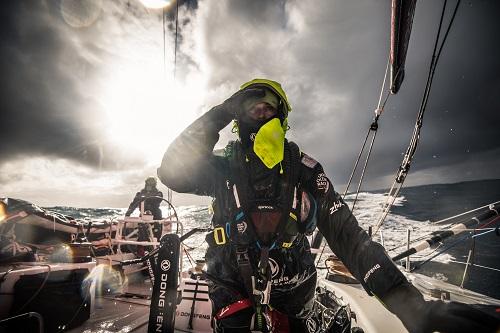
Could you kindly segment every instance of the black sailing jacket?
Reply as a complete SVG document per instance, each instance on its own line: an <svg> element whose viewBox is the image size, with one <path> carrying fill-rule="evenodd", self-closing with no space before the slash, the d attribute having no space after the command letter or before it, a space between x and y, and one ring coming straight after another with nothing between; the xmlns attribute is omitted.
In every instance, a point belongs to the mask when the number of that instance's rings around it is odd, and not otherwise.
<svg viewBox="0 0 500 333"><path fill-rule="evenodd" d="M130 204L128 209L125 215L130 216L136 208L140 207L140 203L144 201L144 211L150 211L153 215L154 220L160 220L162 217L162 213L160 207L162 200L161 198L152 198L155 197L163 197L162 192L157 190L149 192L143 189L139 192L137 192L134 198Z"/></svg>
<svg viewBox="0 0 500 333"><path fill-rule="evenodd" d="M381 299L393 288L406 282L405 278L387 255L381 245L372 241L365 231L360 227L349 209L326 176L321 165L311 157L302 153L301 164L301 188L312 194L317 203L317 226L333 251L343 262L356 279L361 282L366 290ZM157 174L161 181L174 191L215 197L217 202L223 202L222 197L227 194L226 185L229 170L227 158L214 154L213 149L219 138L218 132L231 121L231 116L216 106L194 122L179 135L166 151ZM300 308L306 306L314 292L316 274L307 239L304 237L296 246L289 249L279 249L270 251L271 263L278 267L273 267L271 305L290 315L299 316ZM235 259L234 252L230 245L221 246L215 245L208 234L207 239L209 246L206 257L208 272L224 282L222 286L211 288L211 297L216 310L240 298L234 295L234 290L246 295ZM289 303L294 299L294 294L301 298L298 305ZM233 291L233 296L227 289L228 285ZM216 206L214 210L221 208Z"/></svg>

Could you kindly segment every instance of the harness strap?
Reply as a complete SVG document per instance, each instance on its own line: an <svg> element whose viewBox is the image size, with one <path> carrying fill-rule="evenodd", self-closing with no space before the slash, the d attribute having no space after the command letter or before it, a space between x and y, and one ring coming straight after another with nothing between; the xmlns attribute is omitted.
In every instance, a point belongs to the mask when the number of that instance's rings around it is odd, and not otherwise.
<svg viewBox="0 0 500 333"><path fill-rule="evenodd" d="M255 301L260 304L265 305L269 304L271 288L271 272L269 269L269 247L262 247L260 251L260 258L257 269L257 273L252 278L253 289L252 291L254 295Z"/></svg>
<svg viewBox="0 0 500 333"><path fill-rule="evenodd" d="M236 185L237 184L233 184L233 193L235 200L235 201L237 208L241 208L241 204L240 202L238 193Z"/></svg>
<svg viewBox="0 0 500 333"><path fill-rule="evenodd" d="M271 288L270 270L268 269L269 255L269 248L265 247L261 249L261 256L258 267L257 274L254 274L251 265L248 254L248 247L239 246L236 250L236 255L239 271L252 305L254 307L255 313L252 319L252 325L254 330L264 331L267 321L265 311L269 303ZM235 312L240 309L233 311Z"/></svg>
<svg viewBox="0 0 500 333"><path fill-rule="evenodd" d="M238 246L236 249L236 258L241 278L242 278L245 287L251 299L253 292L253 286L252 282L253 270L249 258L248 251L248 247Z"/></svg>
<svg viewBox="0 0 500 333"><path fill-rule="evenodd" d="M289 241L285 242L284 233L291 218L295 221L294 223L298 223L298 217L300 210L300 202L297 198L298 187L300 171L300 152L298 147L295 143L286 141L285 146L285 159L283 160L285 167L287 173L282 181L281 203L283 210L282 219L278 226L276 234L277 234L276 241L280 247L288 248L292 246L293 241Z"/></svg>

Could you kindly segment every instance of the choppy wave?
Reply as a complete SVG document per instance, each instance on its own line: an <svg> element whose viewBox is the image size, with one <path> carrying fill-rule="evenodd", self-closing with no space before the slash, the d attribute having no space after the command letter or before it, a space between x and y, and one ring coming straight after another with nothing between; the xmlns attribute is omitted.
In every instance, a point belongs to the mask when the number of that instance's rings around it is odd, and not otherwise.
<svg viewBox="0 0 500 333"><path fill-rule="evenodd" d="M428 236L433 232L449 228L450 224L444 224L438 225L428 220L422 221L417 220L393 213L389 213L386 218L380 232L372 236L374 240L383 244L390 254L393 255L402 251L407 243L407 231L410 230L410 240L420 239L423 237ZM359 193L355 208L353 212L361 226L367 231L370 226L374 226L378 220L382 212L382 208L387 199L387 195L380 193L373 193L364 192ZM394 201L394 206L399 207L404 207L407 202L405 196L401 195ZM447 262L453 258L448 255L444 255L436 258L437 261ZM347 195L346 202L351 206L355 195ZM425 257L433 250L428 250L420 253L419 258Z"/></svg>

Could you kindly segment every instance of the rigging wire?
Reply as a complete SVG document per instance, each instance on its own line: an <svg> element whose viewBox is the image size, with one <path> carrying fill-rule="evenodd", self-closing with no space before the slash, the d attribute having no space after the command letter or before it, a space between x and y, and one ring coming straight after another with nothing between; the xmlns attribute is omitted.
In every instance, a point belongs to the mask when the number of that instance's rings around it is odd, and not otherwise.
<svg viewBox="0 0 500 333"><path fill-rule="evenodd" d="M427 259L423 262L416 266L411 270L413 271L420 268L425 264L432 260L438 256L446 252L450 249L454 247L464 241L470 238L473 241L471 251L474 251L475 244L475 240L476 238L497 230L499 228L493 228L495 229L479 234L475 234L475 232L479 229L485 228L493 223L498 221L500 217L496 217L490 221L480 226L472 232L468 234L464 235L459 238L454 242L442 250L438 252L434 255Z"/></svg>
<svg viewBox="0 0 500 333"><path fill-rule="evenodd" d="M412 238L412 243L415 243L423 240L437 233L442 232L449 230L453 230L448 226L447 227L443 229L439 229L432 231L429 232L417 238L413 239ZM469 220L468 218L464 218L456 221L457 222L452 223L452 225L456 225L462 223L463 223ZM387 250L388 251L392 251L406 246L406 244L401 244L403 245L399 245ZM465 231L469 229L464 229L464 231Z"/></svg>
<svg viewBox="0 0 500 333"><path fill-rule="evenodd" d="M353 212L363 180L370 156L372 151L378 128L378 120L383 111L386 103L390 95L390 90L388 90L385 98L382 104L383 93L385 89L388 72L390 61L390 57L388 57L385 73L380 92L379 98L375 112L375 116L372 123L368 129L366 136L361 149L356 160L345 190L343 196L344 199L347 194L360 160L363 153L365 149L367 141L371 133L373 132L371 143L367 153L366 158L358 184L355 197L351 209Z"/></svg>
<svg viewBox="0 0 500 333"><path fill-rule="evenodd" d="M175 34L174 53L174 69L173 74L174 80L175 82L176 74L177 57L178 39L178 18L179 4L179 0L177 0L176 3L176 14L175 23L176 21L175 30Z"/></svg>
<svg viewBox="0 0 500 333"><path fill-rule="evenodd" d="M488 207L490 207L490 209L499 203L500 203L500 201L496 201L496 202L491 203L474 209L467 211L463 213L458 214L444 219L433 222L430 223L434 224L441 224L444 222L460 217L485 208Z"/></svg>
<svg viewBox="0 0 500 333"><path fill-rule="evenodd" d="M374 233L377 233L387 216L403 185L405 179L407 175L420 138L420 131L423 123L423 119L426 109L437 64L443 48L454 20L461 0L458 0L445 33L438 51L438 47L445 11L446 13L447 0L445 0L441 14L438 30L435 41L427 79L420 107L417 116L413 133L410 142L391 188L388 193L388 197L386 202L384 205L381 215L375 227Z"/></svg>
<svg viewBox="0 0 500 333"><path fill-rule="evenodd" d="M162 18L163 42L163 63L164 75L166 78L166 35L165 22L166 10L164 6L162 13Z"/></svg>
<svg viewBox="0 0 500 333"><path fill-rule="evenodd" d="M164 73L166 78L167 68L166 61L167 63L166 48L166 23L167 7L164 7L162 13L162 19L163 41L163 57ZM176 76L177 57L178 39L178 21L179 1L176 1L176 14L175 19L176 23L175 30L174 55L174 59L173 78L175 82ZM167 187L167 198L168 202L172 203L172 190ZM170 205L168 208L168 214L170 211Z"/></svg>
<svg viewBox="0 0 500 333"><path fill-rule="evenodd" d="M376 139L377 129L374 129L373 132L372 140L371 140L367 155L362 170L356 191L355 197L353 203L351 210L353 213L356 204L361 187L365 173L373 147L375 139ZM374 122L371 127L372 131L372 127L376 126L378 129L378 125Z"/></svg>
<svg viewBox="0 0 500 333"><path fill-rule="evenodd" d="M448 221L454 218L460 217L467 214L483 209L487 207L492 207L500 202L499 200L497 202L467 211L463 213L447 218L441 220L433 223L439 223L444 221ZM497 221L499 217L490 221L481 225L476 228L472 229L463 229L463 231L472 231L480 229L481 230L488 230L488 232L496 230L496 228L487 228L488 226ZM443 231L452 230L448 228L440 229L425 234L417 238L412 240L412 243L416 243L421 241L436 233L443 232ZM402 244L386 250L389 252L407 246L407 244ZM469 220L469 218L462 218L453 223L454 226L458 224L463 223Z"/></svg>
<svg viewBox="0 0 500 333"><path fill-rule="evenodd" d="M175 82L176 74L177 59L178 41L178 17L179 5L179 1L176 1L175 25L175 29L174 50L174 60L173 77ZM167 7L164 7L162 11L162 25L163 37L162 35L163 41L163 56L164 74L166 78L167 69L166 62L166 25Z"/></svg>
<svg viewBox="0 0 500 333"><path fill-rule="evenodd" d="M481 236L490 232L486 232L481 234L477 234L472 236L470 234L466 235L463 236L445 248L438 252L434 255L422 262L417 265L411 270L412 272L416 270L421 268L424 265L431 261L438 256L445 253L450 249L463 242L471 238L473 239L473 245L474 243L474 239L479 236ZM481 267L484 268L494 270L499 270L494 268L484 266ZM468 265L480 266L476 264L471 264L470 261ZM457 262L460 263L462 262Z"/></svg>
<svg viewBox="0 0 500 333"><path fill-rule="evenodd" d="M389 68L391 56L389 51L386 68L380 91L377 107L375 111L375 116L372 123L368 129L366 136L354 165L345 190L342 196L343 199L345 199L362 155L365 150L366 144L371 133L374 132L370 145L370 147L367 153L365 162L361 173L355 197L350 211L353 212L357 201L369 159L371 155L378 128L378 120L384 109L390 95L391 89L387 89L386 95L382 104L382 99L386 84ZM319 231L313 238L313 244L317 244L318 248L322 241L322 235ZM323 247L316 266L317 268L326 246L326 242Z"/></svg>
<svg viewBox="0 0 500 333"><path fill-rule="evenodd" d="M483 268L489 270L496 271L500 272L500 269L486 266L477 264L473 264L474 267L478 267ZM459 261L451 260L448 261L451 262L466 265L473 265L469 263L469 264Z"/></svg>

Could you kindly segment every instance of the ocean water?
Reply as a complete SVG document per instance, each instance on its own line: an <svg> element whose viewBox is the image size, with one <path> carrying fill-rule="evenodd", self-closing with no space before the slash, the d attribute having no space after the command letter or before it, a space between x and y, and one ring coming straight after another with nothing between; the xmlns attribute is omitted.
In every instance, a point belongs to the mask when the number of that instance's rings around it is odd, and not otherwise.
<svg viewBox="0 0 500 333"><path fill-rule="evenodd" d="M410 235L412 240L422 239L430 236L432 232L449 229L452 224L446 223L436 223L442 219L462 213L500 200L500 179L448 184L438 184L404 188L395 203L382 228L382 234L372 235L375 241L382 242L391 257L406 249L407 229L411 230ZM465 265L470 249L474 249L473 262L475 266L470 267L463 283L465 288L500 299L500 237L493 232L477 238L472 242L469 232L453 237L437 247L412 256L412 266L424 265L415 271L458 285L462 283ZM366 230L377 221L386 198L383 190L373 192L363 192L359 194L354 213L361 226ZM85 220L110 220L123 217L126 208L113 209L109 208L87 209L68 207L48 207L47 209ZM211 216L207 206L180 206L175 208L186 232L195 227L210 227ZM186 249L183 259L183 267L189 266L191 261L203 258L207 246L204 234L199 233L185 240ZM346 202L352 207L353 195L347 195ZM463 216L463 220L471 219L477 212ZM166 207L162 207L165 217L170 213ZM438 255L431 261L423 263L433 255ZM488 227L500 225L498 220ZM440 252L451 245L450 249ZM325 253L330 251L326 246Z"/></svg>

